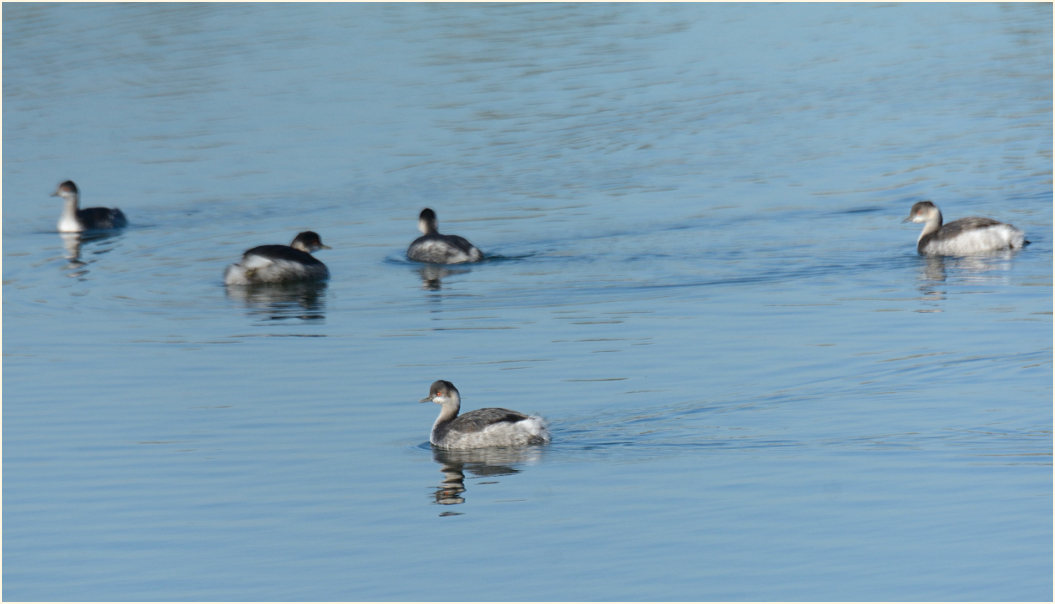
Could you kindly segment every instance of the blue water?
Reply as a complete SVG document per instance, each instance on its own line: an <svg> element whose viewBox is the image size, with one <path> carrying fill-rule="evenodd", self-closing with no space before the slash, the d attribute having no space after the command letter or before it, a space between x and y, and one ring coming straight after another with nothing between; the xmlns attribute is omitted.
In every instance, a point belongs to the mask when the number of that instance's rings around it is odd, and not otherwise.
<svg viewBox="0 0 1055 604"><path fill-rule="evenodd" d="M1050 4L797 5L685 4L5 4L3 12L3 596L4 600L1046 600L1052 599L1052 8ZM546 416L555 441L545 448L444 455L426 445L436 406L417 404L437 378L457 384L466 409L497 405ZM914 253L918 226L900 223L919 199L933 199L949 219L982 214L1015 224L1033 243L1019 254L964 259L924 259ZM334 249L317 252L334 276L324 287L247 292L222 286L222 269L255 244L285 243L309 228ZM442 231L466 236L489 255L483 264L439 270L407 262L403 255L423 206L436 208ZM54 232L60 205L48 195L65 178L78 182L86 205L120 206L133 226L109 237L77 241Z"/></svg>

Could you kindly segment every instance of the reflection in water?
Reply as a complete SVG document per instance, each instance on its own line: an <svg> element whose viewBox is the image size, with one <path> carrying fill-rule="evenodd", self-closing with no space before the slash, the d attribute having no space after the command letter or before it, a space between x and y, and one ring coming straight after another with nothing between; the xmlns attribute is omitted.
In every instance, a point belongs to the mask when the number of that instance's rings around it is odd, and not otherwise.
<svg viewBox="0 0 1055 604"><path fill-rule="evenodd" d="M422 280L423 288L429 290L439 290L442 286L442 278L452 275L468 273L471 270L467 268L452 268L445 265L427 264L417 268Z"/></svg>
<svg viewBox="0 0 1055 604"><path fill-rule="evenodd" d="M922 268L922 278L932 281L946 281L949 270L961 271L967 280L978 281L992 281L997 278L1003 278L1003 274L992 274L998 270L1002 273L1011 268L1010 261L1014 258L1015 252L1008 251L983 255L956 257L944 256L925 256L925 263Z"/></svg>
<svg viewBox="0 0 1055 604"><path fill-rule="evenodd" d="M1007 283L1007 272L1011 267L1011 261L1018 252L1006 251L982 255L964 256L923 256L920 268L918 288L924 301L937 301L946 299L947 291L945 286L949 280L959 283Z"/></svg>
<svg viewBox="0 0 1055 604"><path fill-rule="evenodd" d="M258 316L271 320L280 320L292 318L307 320L320 320L325 318L325 302L324 293L328 283L324 282L302 282L271 284L226 285L227 296L244 304L251 316Z"/></svg>
<svg viewBox="0 0 1055 604"><path fill-rule="evenodd" d="M434 494L435 502L442 505L460 504L465 502L464 494L467 490L464 483L466 470L477 477L488 477L512 475L520 472L516 465L536 462L541 456L542 447L528 447L524 448L488 448L468 450L448 450L433 448L433 456L435 461L440 464L444 478ZM442 515L455 515L451 511Z"/></svg>
<svg viewBox="0 0 1055 604"><path fill-rule="evenodd" d="M81 259L82 245L89 243L110 240L116 241L121 231L90 231L78 233L59 233L63 243L64 256L68 263L66 268L70 270L68 276L76 278L82 278L89 272L87 268L88 263ZM102 246L92 252L96 255L101 255L109 252L114 248L110 246Z"/></svg>

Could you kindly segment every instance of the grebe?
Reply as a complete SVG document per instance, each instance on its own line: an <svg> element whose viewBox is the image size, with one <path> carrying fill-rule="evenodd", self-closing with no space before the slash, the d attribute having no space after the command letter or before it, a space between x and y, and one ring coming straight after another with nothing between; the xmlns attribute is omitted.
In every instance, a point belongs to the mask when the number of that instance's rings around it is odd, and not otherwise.
<svg viewBox="0 0 1055 604"><path fill-rule="evenodd" d="M228 266L224 275L225 285L244 285L251 284L326 280L329 276L327 266L310 254L317 249L331 249L322 243L318 234L313 231L306 231L298 234L289 246L273 244L254 247L245 252L240 262Z"/></svg>
<svg viewBox="0 0 1055 604"><path fill-rule="evenodd" d="M429 208L424 208L419 215L419 230L424 234L412 242L407 250L407 257L412 260L423 262L442 264L450 264L480 261L483 257L482 252L467 240L459 236L453 235L441 235L437 229L437 218L435 212Z"/></svg>
<svg viewBox="0 0 1055 604"><path fill-rule="evenodd" d="M489 408L474 410L459 416L460 402L460 393L450 381L438 380L431 385L429 396L419 402L433 402L441 405L441 410L431 430L430 441L434 446L444 449L468 449L488 447L511 447L544 444L551 440L543 419L502 408Z"/></svg>
<svg viewBox="0 0 1055 604"><path fill-rule="evenodd" d="M97 207L78 209L79 199L79 190L73 181L68 180L60 184L52 196L62 197L65 202L64 207L58 222L58 231L65 233L77 233L90 230L117 229L127 226L127 220L121 209Z"/></svg>
<svg viewBox="0 0 1055 604"><path fill-rule="evenodd" d="M1005 250L1019 249L1030 242L1024 240L1024 233L1011 225L988 218L980 217L966 217L943 225L943 217L937 206L930 201L923 201L913 204L910 214L903 222L925 223L917 244L917 253L929 255L965 255Z"/></svg>

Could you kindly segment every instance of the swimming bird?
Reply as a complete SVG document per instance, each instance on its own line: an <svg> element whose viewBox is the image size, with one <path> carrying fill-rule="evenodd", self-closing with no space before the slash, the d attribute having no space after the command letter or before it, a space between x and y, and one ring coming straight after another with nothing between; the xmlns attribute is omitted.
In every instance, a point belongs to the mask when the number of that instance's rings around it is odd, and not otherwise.
<svg viewBox="0 0 1055 604"><path fill-rule="evenodd" d="M437 229L437 218L435 212L429 208L424 208L419 215L419 230L424 234L412 242L406 252L408 258L414 261L442 264L450 264L480 261L483 257L483 253L465 238L455 235L444 235L439 233Z"/></svg>
<svg viewBox="0 0 1055 604"><path fill-rule="evenodd" d="M921 201L913 204L908 217L902 222L924 223L923 229L918 239L917 250L919 254L932 255L948 255L955 256L1006 250L1019 249L1030 242L1025 240L1023 232L1011 225L983 217L966 217L943 225L943 217L937 206L930 201Z"/></svg>
<svg viewBox="0 0 1055 604"><path fill-rule="evenodd" d="M305 231L298 234L288 246L275 244L258 246L245 251L240 261L227 267L224 276L225 285L244 285L251 284L326 280L329 276L329 271L323 263L310 254L315 250L330 248L322 243L318 234L313 231Z"/></svg>
<svg viewBox="0 0 1055 604"><path fill-rule="evenodd" d="M470 449L488 447L513 447L548 443L550 439L544 420L537 416L530 416L504 408L486 408L471 411L459 416L460 404L460 393L450 381L438 380L431 384L429 395L419 402L433 402L442 406L430 434L430 444L443 449Z"/></svg>
<svg viewBox="0 0 1055 604"><path fill-rule="evenodd" d="M92 230L117 229L127 226L127 220L121 209L113 208L95 207L82 209L78 209L79 199L79 190L73 181L68 180L61 183L52 195L62 197L65 203L58 222L58 231L65 233L77 233Z"/></svg>

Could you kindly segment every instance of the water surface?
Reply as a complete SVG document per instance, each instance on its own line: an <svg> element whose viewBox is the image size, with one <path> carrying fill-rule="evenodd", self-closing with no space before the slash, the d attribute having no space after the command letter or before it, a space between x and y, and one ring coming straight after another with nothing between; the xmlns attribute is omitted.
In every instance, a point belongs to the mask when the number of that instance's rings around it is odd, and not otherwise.
<svg viewBox="0 0 1055 604"><path fill-rule="evenodd" d="M9 4L3 9L3 387L3 597L15 600L1046 600L1052 597L1051 5L1045 4L802 5L586 4ZM436 406L416 404L436 378L458 384L466 408L501 406L547 416L555 442L540 449L443 455L426 446ZM949 219L986 214L1023 228L1033 244L1017 255L925 260L914 253L918 227L900 222L919 199L933 199ZM317 253L334 275L325 286L251 290L224 288L222 270L250 246L288 241L309 228L334 249ZM436 208L442 230L472 239L490 258L472 267L422 267L402 257L424 206ZM67 177L79 183L86 205L120 206L134 224L122 233L82 241L55 233L59 205L48 194Z"/></svg>

